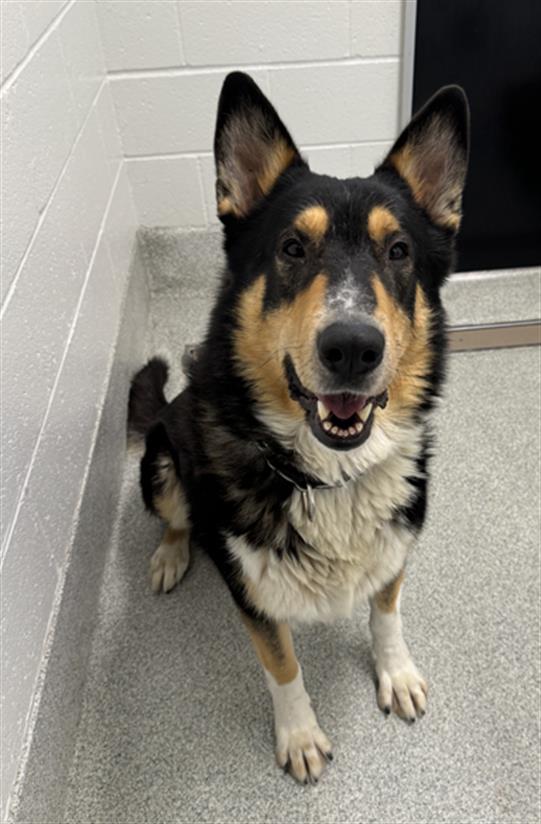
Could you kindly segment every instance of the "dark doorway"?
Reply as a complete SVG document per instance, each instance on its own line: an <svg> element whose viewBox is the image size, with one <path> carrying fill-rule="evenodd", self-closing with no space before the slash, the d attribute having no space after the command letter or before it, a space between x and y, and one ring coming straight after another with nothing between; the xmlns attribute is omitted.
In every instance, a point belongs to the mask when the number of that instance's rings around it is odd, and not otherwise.
<svg viewBox="0 0 541 824"><path fill-rule="evenodd" d="M433 0L418 0L414 65L413 108L414 112L441 84L458 83L465 88L470 102L472 117L472 139L469 177L464 200L464 219L459 241L458 271L528 266L541 264L541 1L537 0L456 0L446 3Z"/></svg>

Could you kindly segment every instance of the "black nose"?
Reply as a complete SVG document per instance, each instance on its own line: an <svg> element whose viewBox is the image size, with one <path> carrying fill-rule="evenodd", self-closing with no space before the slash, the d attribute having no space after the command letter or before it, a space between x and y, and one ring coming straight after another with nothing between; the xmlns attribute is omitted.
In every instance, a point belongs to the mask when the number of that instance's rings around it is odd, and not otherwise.
<svg viewBox="0 0 541 824"><path fill-rule="evenodd" d="M369 372L377 367L382 360L385 343L384 335L372 324L335 322L321 332L317 342L319 357L324 366L339 377L345 380L351 379Z"/></svg>

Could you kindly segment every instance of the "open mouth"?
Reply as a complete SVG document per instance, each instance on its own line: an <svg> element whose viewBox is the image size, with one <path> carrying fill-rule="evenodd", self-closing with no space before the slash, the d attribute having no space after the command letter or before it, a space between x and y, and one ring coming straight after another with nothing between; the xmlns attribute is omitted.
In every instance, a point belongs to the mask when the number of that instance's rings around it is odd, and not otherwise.
<svg viewBox="0 0 541 824"><path fill-rule="evenodd" d="M290 357L286 356L284 366L288 380L290 396L306 410L307 420L315 437L329 448L347 450L360 446L370 435L376 407L385 408L388 397L386 390L379 395L373 397L365 395L341 392L341 393L316 395L308 390L301 384Z"/></svg>

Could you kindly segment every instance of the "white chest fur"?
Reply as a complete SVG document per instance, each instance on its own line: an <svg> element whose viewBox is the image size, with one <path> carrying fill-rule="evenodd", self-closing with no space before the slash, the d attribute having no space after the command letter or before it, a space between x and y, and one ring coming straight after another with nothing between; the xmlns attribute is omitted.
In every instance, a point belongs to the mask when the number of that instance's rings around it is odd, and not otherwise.
<svg viewBox="0 0 541 824"><path fill-rule="evenodd" d="M276 620L304 621L327 620L350 614L356 602L379 591L400 572L413 539L410 530L392 518L397 508L408 503L413 490L406 479L416 473L415 457L417 449L391 450L384 460L368 468L359 479L339 488L314 490L316 508L314 520L309 520L299 492L292 494L288 513L289 522L309 546L297 558L265 549L254 549L241 537L228 537L228 547L241 564L251 599L257 607Z"/></svg>

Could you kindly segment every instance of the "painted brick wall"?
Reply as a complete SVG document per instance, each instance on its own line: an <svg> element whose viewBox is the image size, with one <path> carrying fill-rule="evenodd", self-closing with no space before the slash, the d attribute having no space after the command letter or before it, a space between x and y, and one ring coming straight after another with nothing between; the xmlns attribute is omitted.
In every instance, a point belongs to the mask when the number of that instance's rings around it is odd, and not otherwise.
<svg viewBox="0 0 541 824"><path fill-rule="evenodd" d="M94 0L2 0L1 7L2 37L1 81L2 135L2 277L1 300L2 412L2 805L5 810L32 708L33 695L51 617L62 579L107 380L108 366L116 336L137 220L127 177L106 72Z"/></svg>
<svg viewBox="0 0 541 824"><path fill-rule="evenodd" d="M314 170L341 176L369 174L398 131L399 88L403 14L406 0L286 0L230 2L207 0L168 2L121 2L98 0L99 21L127 168L140 222L145 225L201 227L215 224L214 171L211 153L216 104L220 86L227 71L243 67L272 98Z"/></svg>

